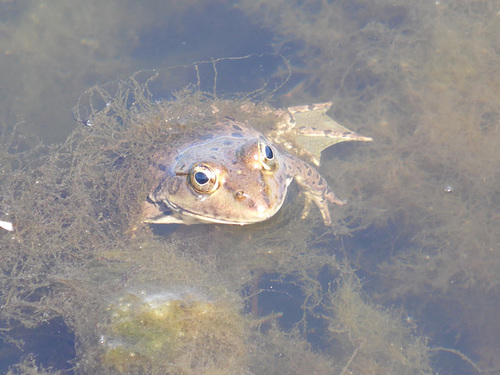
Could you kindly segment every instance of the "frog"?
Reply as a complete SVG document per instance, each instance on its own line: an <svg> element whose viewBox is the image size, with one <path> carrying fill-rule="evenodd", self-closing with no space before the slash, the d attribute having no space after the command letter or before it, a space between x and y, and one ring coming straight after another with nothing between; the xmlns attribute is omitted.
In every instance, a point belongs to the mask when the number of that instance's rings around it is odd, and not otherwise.
<svg viewBox="0 0 500 375"><path fill-rule="evenodd" d="M272 116L274 124L268 131L261 131L252 126L251 120L242 121L231 117L224 116L192 132L188 132L170 146L153 156L151 165L155 183L148 195L144 210L144 222L154 224L187 224L206 223L246 225L262 222L271 218L279 211L285 200L290 185L294 180L302 191L305 201L301 218L307 218L312 202L319 210L325 226L332 226L329 204L344 205L345 201L337 198L326 180L314 166L319 166L321 151L333 144L345 141L372 141L370 137L362 136L340 125L326 114L333 103L325 102L316 104L295 106L283 109L261 106L260 113ZM218 107L212 106L213 113L218 113ZM317 141L311 143L305 139ZM246 109L242 104L242 112Z"/></svg>

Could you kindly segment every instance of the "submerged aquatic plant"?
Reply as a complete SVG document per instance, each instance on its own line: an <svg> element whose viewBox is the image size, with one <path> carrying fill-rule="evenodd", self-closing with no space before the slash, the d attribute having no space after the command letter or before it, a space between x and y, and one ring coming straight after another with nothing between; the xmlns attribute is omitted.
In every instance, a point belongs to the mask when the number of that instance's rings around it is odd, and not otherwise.
<svg viewBox="0 0 500 375"><path fill-rule="evenodd" d="M74 371L78 373L132 373L178 371L186 373L261 373L270 374L311 372L321 374L342 373L342 368L366 368L380 359L399 370L426 373L428 367L425 346L420 347L421 362L410 360L406 354L390 357L390 339L397 336L401 345L411 347L416 340L395 316L368 307L359 288L332 282L340 277L335 252L340 246L333 233L313 219L308 227L299 218L300 205L291 204L272 221L247 228L222 228L211 226L177 228L165 234L140 222L141 208L151 182L146 166L156 151L164 147L170 138L187 127L197 127L214 118L214 103L224 115L245 118L240 106L253 95L224 100L191 86L173 92L172 101L156 100L152 92L156 80L167 80L175 69L157 77L158 72L139 72L130 79L91 89L79 104L81 124L64 144L47 149L41 158L26 154L19 169L30 173L13 173L1 176L6 189L1 201L15 216L16 228L15 237L5 243L0 279L3 331L7 337L15 324L33 328L60 317L75 336L76 357ZM379 326L379 351L368 345L354 346L373 340L365 319L385 319L393 323ZM279 296L275 314L266 310L265 296ZM326 284L331 284L332 295L348 295L352 298L334 298L327 291ZM350 320L342 312L350 311L360 321ZM340 342L343 350L332 350L331 342ZM136 291L145 285L144 289L153 291L143 295ZM351 341L345 339L348 331L352 332Z"/></svg>
<svg viewBox="0 0 500 375"><path fill-rule="evenodd" d="M212 373L225 374L244 373L247 360L245 337L248 323L232 305L221 301L210 301L198 292L188 292L184 293L163 291L152 295L131 293L122 297L108 308L110 317L109 323L103 327L104 365L124 374L140 373Z"/></svg>

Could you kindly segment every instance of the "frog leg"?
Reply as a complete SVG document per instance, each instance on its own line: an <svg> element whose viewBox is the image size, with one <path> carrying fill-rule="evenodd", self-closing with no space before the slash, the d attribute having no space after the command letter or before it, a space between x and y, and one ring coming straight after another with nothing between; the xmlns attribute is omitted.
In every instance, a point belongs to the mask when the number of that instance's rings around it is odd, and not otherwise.
<svg viewBox="0 0 500 375"><path fill-rule="evenodd" d="M307 217L312 201L318 208L322 216L325 225L330 226L332 225L328 202L339 205L344 205L345 202L337 198L329 186L326 180L321 176L317 170L307 163L296 157L289 156L290 161L286 164L291 166L289 172L303 191L305 198L305 203L302 218Z"/></svg>
<svg viewBox="0 0 500 375"><path fill-rule="evenodd" d="M319 209L323 219L325 226L332 226L331 217L328 202L333 203L339 205L343 205L347 202L338 199L326 184L326 191L314 190L306 190L311 187L302 183L299 178L297 182L303 190L305 198L305 202L303 211L301 217L303 220L307 217L310 210L311 202L313 202Z"/></svg>
<svg viewBox="0 0 500 375"><path fill-rule="evenodd" d="M306 136L313 137L322 137L331 138L337 140L337 142L350 141L371 141L374 140L370 137L362 136L354 132L347 129L343 130L317 129L319 128L304 126L299 128L299 133Z"/></svg>
<svg viewBox="0 0 500 375"><path fill-rule="evenodd" d="M296 113L301 113L313 111L321 111L325 112L329 110L332 105L332 102L324 102L320 103L317 103L305 105L300 105L289 107L288 106L288 111L293 115Z"/></svg>
<svg viewBox="0 0 500 375"><path fill-rule="evenodd" d="M332 102L326 102L307 105L301 105L287 108L291 116L286 120L288 129L296 128L297 135L301 135L309 137L323 137L335 140L331 145L341 142L348 141L373 141L371 137L362 136L344 127L331 118L325 113L332 107ZM314 126L307 124L316 124Z"/></svg>
<svg viewBox="0 0 500 375"><path fill-rule="evenodd" d="M320 162L321 152L327 148L339 142L352 141L372 141L372 138L359 135L338 123L326 114L332 104L331 102L327 102L308 105L303 105L288 108L288 116L283 115L283 123L276 133L283 139L285 138L292 139L295 146L294 153L302 157L310 160L314 164L319 166Z"/></svg>
<svg viewBox="0 0 500 375"><path fill-rule="evenodd" d="M279 144L286 150L291 153L293 153L302 158L311 162L317 166L321 165L320 164L320 160L311 152L305 148L297 147L297 145L291 142L285 140L280 133L276 132L275 134L271 134L269 137L274 144Z"/></svg>

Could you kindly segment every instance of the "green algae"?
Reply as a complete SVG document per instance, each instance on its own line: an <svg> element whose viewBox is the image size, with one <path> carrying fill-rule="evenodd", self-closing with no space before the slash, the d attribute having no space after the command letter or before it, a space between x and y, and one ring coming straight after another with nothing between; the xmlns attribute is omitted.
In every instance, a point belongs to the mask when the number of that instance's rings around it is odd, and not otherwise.
<svg viewBox="0 0 500 375"><path fill-rule="evenodd" d="M38 330L45 323L60 317L75 335L76 356L73 370L77 373L265 373L344 373L350 368L367 369L381 359L398 373L428 373L427 347L412 335L400 318L366 303L357 284L340 269L333 252L340 244L316 215L309 228L300 217L301 205L293 204L294 190L288 203L275 219L247 228L202 225L176 229L163 236L162 228L145 226L141 221L141 206L150 184L146 166L152 155L183 127L199 126L213 118L213 104L227 115L244 117L250 115L241 111L241 104L248 101L248 94L230 101L220 99L193 86L174 92L174 101L155 101L151 88L156 76L154 72L144 80L135 74L130 80L90 89L78 105L77 113L90 110L78 118L81 124L62 145L12 152L16 137L5 137L2 155L16 163L5 162L7 173L2 174L2 204L15 226L15 233L0 233L4 237L1 270L2 335L7 339L16 324ZM283 296L290 296L301 312L298 318L286 310L267 316L263 309L265 296L273 290L262 281L270 278ZM379 351L368 346L357 349L360 343L374 341L373 332L361 328L380 318L389 322L377 331ZM144 297L173 293L175 298L145 302ZM364 320L347 323L344 305L350 306L352 315ZM405 348L403 353L389 350L394 341ZM418 348L420 357L411 358L408 347ZM348 291L351 299L332 297ZM329 287L325 291L325 280L338 280ZM30 366L28 358L17 366ZM323 335L311 333L322 329Z"/></svg>
<svg viewBox="0 0 500 375"><path fill-rule="evenodd" d="M303 72L303 77L283 100L307 101L318 96L333 101L333 116L352 130L361 125L377 141L367 150L332 149L322 163L341 196L350 203L336 211L347 232L357 231L357 237L348 253L357 265L371 275L373 294L380 303L404 306L434 342L464 350L480 367L465 365L463 359L456 355L456 361L435 352L445 372L466 373L470 370L497 371L500 362L491 353L499 348L497 316L493 311L499 307L499 200L498 188L499 166L499 43L498 1L440 1L416 3L407 1L310 1L299 2L240 1L239 6L273 29L279 51L294 51L292 69ZM452 332L457 341L446 336L445 332Z"/></svg>

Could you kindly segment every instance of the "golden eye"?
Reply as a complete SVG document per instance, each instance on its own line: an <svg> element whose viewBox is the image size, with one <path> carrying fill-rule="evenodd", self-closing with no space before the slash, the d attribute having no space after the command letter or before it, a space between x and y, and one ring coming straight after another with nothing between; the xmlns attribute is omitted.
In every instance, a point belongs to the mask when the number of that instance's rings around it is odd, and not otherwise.
<svg viewBox="0 0 500 375"><path fill-rule="evenodd" d="M274 153L273 149L270 146L263 142L259 142L259 152L260 160L264 169L268 171L270 171L276 169L277 164Z"/></svg>
<svg viewBox="0 0 500 375"><path fill-rule="evenodd" d="M188 178L189 183L196 192L200 194L209 194L214 192L219 186L217 173L214 169L209 166L205 164L194 164L190 169L189 173Z"/></svg>

